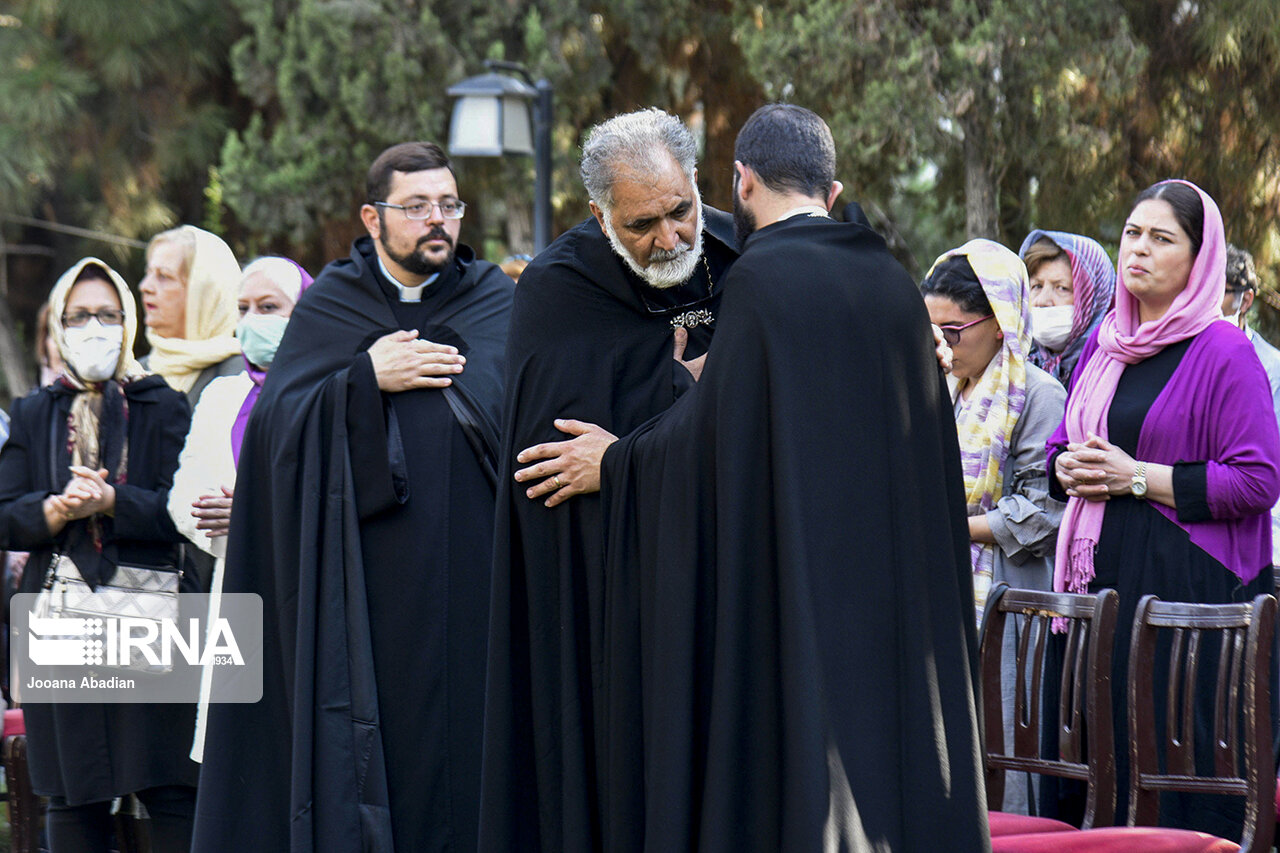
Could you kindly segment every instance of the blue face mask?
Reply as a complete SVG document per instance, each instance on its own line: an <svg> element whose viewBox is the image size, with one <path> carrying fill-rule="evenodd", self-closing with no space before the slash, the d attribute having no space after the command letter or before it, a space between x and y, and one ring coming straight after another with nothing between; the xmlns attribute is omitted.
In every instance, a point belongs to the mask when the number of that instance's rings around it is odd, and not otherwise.
<svg viewBox="0 0 1280 853"><path fill-rule="evenodd" d="M236 334L245 357L251 364L259 368L267 368L272 363L288 323L288 318L275 314L246 314L240 321L237 327Z"/></svg>

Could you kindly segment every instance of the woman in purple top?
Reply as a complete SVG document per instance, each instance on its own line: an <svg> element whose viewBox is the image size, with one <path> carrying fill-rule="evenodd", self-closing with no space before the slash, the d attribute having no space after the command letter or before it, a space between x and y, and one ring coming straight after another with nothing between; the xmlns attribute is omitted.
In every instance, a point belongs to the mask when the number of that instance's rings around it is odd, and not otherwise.
<svg viewBox="0 0 1280 853"><path fill-rule="evenodd" d="M1079 592L1116 588L1121 602L1112 681L1117 746L1128 744L1125 692L1132 617L1141 595L1156 594L1164 600L1207 603L1245 601L1272 588L1268 510L1280 494L1280 443L1266 377L1246 337L1230 324L1218 322L1225 283L1225 245L1222 220L1215 202L1199 188L1182 181L1164 181L1142 191L1124 225L1119 254L1120 282L1115 306L1083 350L1063 422L1048 444L1051 479L1069 500L1058 539L1054 589ZM1242 805L1203 795L1166 795L1161 808L1161 823L1240 838ZM1127 810L1128 755L1123 748L1117 754L1119 817Z"/></svg>

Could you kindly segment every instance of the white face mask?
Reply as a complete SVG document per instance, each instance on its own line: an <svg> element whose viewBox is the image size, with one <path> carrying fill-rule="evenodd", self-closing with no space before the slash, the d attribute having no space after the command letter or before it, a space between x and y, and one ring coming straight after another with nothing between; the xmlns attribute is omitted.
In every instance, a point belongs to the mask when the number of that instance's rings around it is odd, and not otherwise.
<svg viewBox="0 0 1280 853"><path fill-rule="evenodd" d="M65 356L69 364L80 378L87 382L99 382L113 377L119 363L123 340L123 325L104 326L94 317L84 327L64 329Z"/></svg>
<svg viewBox="0 0 1280 853"><path fill-rule="evenodd" d="M1074 305L1032 307L1030 311L1031 315L1031 329L1033 339L1043 347L1053 352L1060 352L1066 345L1070 337L1074 316Z"/></svg>
<svg viewBox="0 0 1280 853"><path fill-rule="evenodd" d="M241 345L242 351L250 363L260 368L268 368L273 361L288 323L288 318L277 314L246 314L240 321L237 327L236 335Z"/></svg>

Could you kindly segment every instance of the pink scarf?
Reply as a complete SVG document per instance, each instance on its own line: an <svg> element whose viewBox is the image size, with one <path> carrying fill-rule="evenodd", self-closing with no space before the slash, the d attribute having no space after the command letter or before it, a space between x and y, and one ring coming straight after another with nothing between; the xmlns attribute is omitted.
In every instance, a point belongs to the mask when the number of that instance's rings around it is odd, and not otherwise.
<svg viewBox="0 0 1280 853"><path fill-rule="evenodd" d="M1204 208L1203 239L1185 288L1179 293L1164 316L1153 322L1139 323L1139 303L1123 284L1123 256L1118 259L1118 274L1121 286L1117 288L1115 308L1106 315L1098 331L1098 348L1077 380L1066 409L1065 422L1069 442L1085 443L1090 432L1106 440L1108 412L1125 365L1135 364L1161 351L1166 346L1195 336L1219 319L1225 290L1225 244L1222 217L1215 201L1195 184L1177 180L1198 192ZM1064 513L1057 544L1054 584L1055 591L1086 592L1094 576L1094 558L1107 502L1089 502L1072 496Z"/></svg>

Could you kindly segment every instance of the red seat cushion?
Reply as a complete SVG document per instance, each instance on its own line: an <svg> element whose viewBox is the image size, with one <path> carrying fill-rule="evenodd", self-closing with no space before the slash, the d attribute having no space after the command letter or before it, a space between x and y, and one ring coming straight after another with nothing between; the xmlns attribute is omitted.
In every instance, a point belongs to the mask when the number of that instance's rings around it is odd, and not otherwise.
<svg viewBox="0 0 1280 853"><path fill-rule="evenodd" d="M998 836L1073 831L1079 831L1077 828L1067 823L1049 818L1028 816L998 811L988 812L990 833L993 838Z"/></svg>
<svg viewBox="0 0 1280 853"><path fill-rule="evenodd" d="M1068 833L1032 834L992 838L992 853L1131 853L1136 850L1145 853L1238 853L1240 847L1236 843L1199 832L1153 827L1110 827Z"/></svg>
<svg viewBox="0 0 1280 853"><path fill-rule="evenodd" d="M21 735L25 735L25 725L23 711L20 709L8 709L4 711L3 737Z"/></svg>

